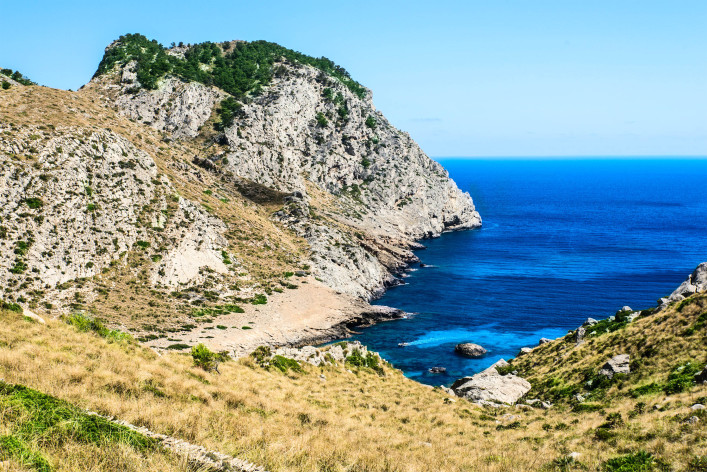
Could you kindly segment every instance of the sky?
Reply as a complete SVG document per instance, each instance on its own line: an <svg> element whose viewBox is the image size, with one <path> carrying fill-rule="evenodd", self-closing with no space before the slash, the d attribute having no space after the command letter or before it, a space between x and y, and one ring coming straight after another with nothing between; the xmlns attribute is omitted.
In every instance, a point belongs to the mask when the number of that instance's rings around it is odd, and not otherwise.
<svg viewBox="0 0 707 472"><path fill-rule="evenodd" d="M373 90L374 104L396 126L410 133L429 155L437 157L470 156L707 156L707 1L562 0L370 1L146 1L122 0L118 2L77 1L67 2L23 0L3 3L0 9L0 67L16 69L42 85L75 90L91 79L108 43L125 33L141 33L162 43L265 39L314 56L326 56L347 69L356 80Z"/></svg>

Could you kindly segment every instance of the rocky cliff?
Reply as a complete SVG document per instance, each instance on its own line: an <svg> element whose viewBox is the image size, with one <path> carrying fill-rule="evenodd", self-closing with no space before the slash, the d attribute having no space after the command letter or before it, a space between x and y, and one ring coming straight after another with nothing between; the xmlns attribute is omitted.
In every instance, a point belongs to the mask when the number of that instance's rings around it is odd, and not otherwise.
<svg viewBox="0 0 707 472"><path fill-rule="evenodd" d="M273 216L306 239L311 247L313 272L329 286L346 293L365 298L378 294L385 285L395 282L394 273L406 263L416 259L410 251L417 239L437 236L445 230L473 228L482 224L470 196L460 191L441 166L427 157L408 134L395 129L373 105L371 92L366 89L351 89L347 84L315 67L282 57L274 57L272 66L273 74L259 92L243 99L232 122L223 127L221 135L213 136L209 128L222 101L230 95L215 86L184 79L176 74L165 74L152 90L140 86L138 61L119 62L94 80L95 85L111 91L116 105L126 116L168 133L175 139L197 139L204 143L197 159L206 169L235 176L289 195L285 206ZM188 56L195 46L166 49L166 54L178 61ZM227 55L232 43L220 43L215 58L199 65L207 70L223 54ZM128 48L127 39L109 45L107 52Z"/></svg>
<svg viewBox="0 0 707 472"><path fill-rule="evenodd" d="M270 43L234 42L165 48L138 35L128 35L110 45L94 79L78 92L62 92L6 78L0 122L1 219L0 296L48 310L91 306L103 310L112 303L111 294L132 290L135 308L146 301L154 319L174 311L191 316L201 306L222 310L223 304L263 300L263 296L298 286L283 279L295 274L349 297L367 301L398 281L395 275L413 260L418 239L438 236L445 231L480 227L481 221L468 194L460 191L440 165L427 157L407 133L395 129L373 105L371 93L328 60L311 58Z"/></svg>

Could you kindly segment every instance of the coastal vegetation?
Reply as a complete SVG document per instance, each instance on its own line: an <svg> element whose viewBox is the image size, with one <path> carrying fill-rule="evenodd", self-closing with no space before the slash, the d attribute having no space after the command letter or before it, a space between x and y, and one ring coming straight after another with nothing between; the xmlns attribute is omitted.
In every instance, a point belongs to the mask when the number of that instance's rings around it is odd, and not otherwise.
<svg viewBox="0 0 707 472"><path fill-rule="evenodd" d="M351 355L344 363L316 367L281 356L266 364L272 353L264 347L249 357L219 365L219 372L204 367L218 355L198 347L190 354L167 353L160 356L136 344L115 342L77 324L49 322L45 325L27 320L17 311L3 310L0 331L0 374L14 391L48 396L71 406L72 415L88 408L219 451L230 453L274 471L317 470L379 471L470 470L497 471L530 470L563 471L700 471L705 463L705 410L691 410L690 405L707 400L707 389L685 380L693 368L675 369L689 362L704 363L705 331L685 335L685 328L696 324L707 305L707 295L696 296L678 312L674 306L656 315L641 317L620 330L594 335L578 347L562 338L534 349L532 353L513 360L510 365L531 380L534 389L526 398L539 397L554 401L551 409L483 407L411 381L384 363L374 365L367 357ZM159 466L161 470L187 470L182 462L155 449L138 437L116 440L109 434L97 443L73 429L66 431L67 441L45 442L20 432L42 430L21 425L43 420L33 413L18 419L8 407L0 410L8 425L2 435L17 435L28 446L5 453L13 462L32 468L31 461L70 471L60 463L75 464L93 454L94 470L113 470L112 454L127 462L126 471ZM617 351L632 353L632 373L588 392L584 387L586 373L595 369ZM682 387L668 391L661 389L636 397L631 392L650 381L667 385L676 380ZM581 402L561 390L563 386L588 396Z"/></svg>
<svg viewBox="0 0 707 472"><path fill-rule="evenodd" d="M238 100L243 100L249 95L258 95L273 78L273 65L277 62L283 60L299 63L314 67L327 76L335 78L361 98L365 96L365 88L351 78L346 70L326 57L315 58L267 41L224 43L220 44L208 42L189 46L185 49L184 58L167 53L166 48L154 40L150 40L139 34L127 34L119 38L116 44L108 49L98 67L95 77L112 70L117 63L125 64L135 60L137 78L141 86L147 89L156 89L159 80L167 74L172 74L184 79L218 87L231 95Z"/></svg>

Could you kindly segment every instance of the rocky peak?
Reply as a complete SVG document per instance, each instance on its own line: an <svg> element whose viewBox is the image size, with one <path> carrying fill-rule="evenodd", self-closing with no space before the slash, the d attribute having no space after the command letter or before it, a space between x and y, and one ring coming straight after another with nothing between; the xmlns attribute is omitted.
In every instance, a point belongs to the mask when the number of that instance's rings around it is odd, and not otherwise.
<svg viewBox="0 0 707 472"><path fill-rule="evenodd" d="M344 69L325 58L312 58L272 43L236 41L172 47L169 51L143 37L122 37L120 43L107 52L96 75L103 88L118 87L115 103L123 114L179 138L204 141L203 154L196 157L202 162L210 162L208 169L243 179L285 194L296 193L302 197L289 201L273 217L310 243L315 275L333 288L365 299L379 293L383 287L395 283L395 273L415 259L410 251L416 239L438 236L445 231L478 227L482 223L469 194L460 191L441 165L428 158L408 134L393 127L373 105L371 92L352 79ZM112 82L102 76L117 73ZM235 84L228 77L243 79Z"/></svg>

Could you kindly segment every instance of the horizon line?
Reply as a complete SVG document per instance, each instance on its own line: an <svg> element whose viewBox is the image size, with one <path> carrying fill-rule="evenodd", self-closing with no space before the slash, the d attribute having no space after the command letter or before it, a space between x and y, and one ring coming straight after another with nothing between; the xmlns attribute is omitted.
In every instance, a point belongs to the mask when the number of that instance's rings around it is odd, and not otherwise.
<svg viewBox="0 0 707 472"><path fill-rule="evenodd" d="M519 160L526 159L560 160L605 159L688 159L692 160L697 159L707 159L707 154L703 154L657 155L659 154L651 155L628 154L622 155L602 155L580 154L578 155L481 155L461 156L463 155L449 156L443 156L441 155L429 156L433 159L457 159L461 160L465 159L470 160L475 159L496 160Z"/></svg>

